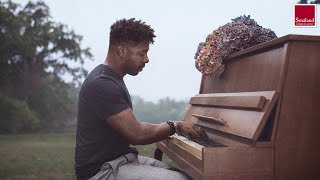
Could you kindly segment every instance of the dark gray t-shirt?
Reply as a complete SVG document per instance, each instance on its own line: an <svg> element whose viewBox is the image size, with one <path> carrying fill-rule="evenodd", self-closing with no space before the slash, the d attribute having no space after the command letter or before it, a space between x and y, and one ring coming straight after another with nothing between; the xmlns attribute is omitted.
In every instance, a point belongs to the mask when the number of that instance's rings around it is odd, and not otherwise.
<svg viewBox="0 0 320 180"><path fill-rule="evenodd" d="M106 119L111 116L119 113L128 108L132 108L132 105L130 96L122 78L108 66L101 64L91 71L85 80L81 88L78 99L78 107L77 128L76 137L75 160L75 167L77 179L87 179L98 173L104 162L112 160L131 152L138 153L135 149L131 148L127 140L109 126L106 124Z"/></svg>

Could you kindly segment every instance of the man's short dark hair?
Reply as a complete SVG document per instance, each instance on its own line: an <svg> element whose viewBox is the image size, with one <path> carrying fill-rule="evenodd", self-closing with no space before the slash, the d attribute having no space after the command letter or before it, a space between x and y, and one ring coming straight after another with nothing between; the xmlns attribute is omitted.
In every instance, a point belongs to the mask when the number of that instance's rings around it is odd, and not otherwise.
<svg viewBox="0 0 320 180"><path fill-rule="evenodd" d="M135 43L146 42L153 44L154 40L153 38L157 36L154 35L154 31L151 27L140 20L136 20L135 18L132 18L128 19L122 19L117 21L111 26L110 31L110 44L115 45L124 42L130 42L130 41Z"/></svg>

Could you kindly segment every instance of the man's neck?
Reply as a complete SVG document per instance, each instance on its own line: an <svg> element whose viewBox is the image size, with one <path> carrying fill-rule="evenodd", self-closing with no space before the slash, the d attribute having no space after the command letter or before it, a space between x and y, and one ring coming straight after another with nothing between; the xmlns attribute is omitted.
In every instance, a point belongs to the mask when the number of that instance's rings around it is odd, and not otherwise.
<svg viewBox="0 0 320 180"><path fill-rule="evenodd" d="M111 58L113 57L109 55L111 54L108 54L104 62L104 64L111 68L113 70L122 78L127 74L123 72L119 62L120 62L120 60L113 58Z"/></svg>

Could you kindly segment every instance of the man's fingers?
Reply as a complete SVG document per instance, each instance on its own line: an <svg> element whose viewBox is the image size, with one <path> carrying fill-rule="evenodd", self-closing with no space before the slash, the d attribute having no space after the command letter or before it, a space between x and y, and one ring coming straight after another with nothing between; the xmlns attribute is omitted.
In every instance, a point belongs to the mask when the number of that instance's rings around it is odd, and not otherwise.
<svg viewBox="0 0 320 180"><path fill-rule="evenodd" d="M200 137L204 139L208 139L210 137L203 131L200 135Z"/></svg>
<svg viewBox="0 0 320 180"><path fill-rule="evenodd" d="M182 130L181 135L191 139L194 138L199 138L206 139L210 138L208 136L203 129L203 128L197 125L193 124L188 124L186 123L184 127L183 129L182 127Z"/></svg>
<svg viewBox="0 0 320 180"><path fill-rule="evenodd" d="M204 128L198 127L197 126L196 131L198 134L197 135L198 137L206 139L209 138L205 131L202 129Z"/></svg>
<svg viewBox="0 0 320 180"><path fill-rule="evenodd" d="M202 134L206 132L203 130L204 129L199 126L195 126L194 129L194 130L200 134Z"/></svg>

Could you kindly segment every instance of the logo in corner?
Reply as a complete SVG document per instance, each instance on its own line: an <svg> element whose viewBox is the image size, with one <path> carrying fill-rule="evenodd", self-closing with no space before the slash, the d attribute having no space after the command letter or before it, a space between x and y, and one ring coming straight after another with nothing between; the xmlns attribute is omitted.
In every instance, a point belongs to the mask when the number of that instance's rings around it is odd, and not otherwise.
<svg viewBox="0 0 320 180"><path fill-rule="evenodd" d="M294 27L316 27L316 4L295 4L294 7Z"/></svg>

